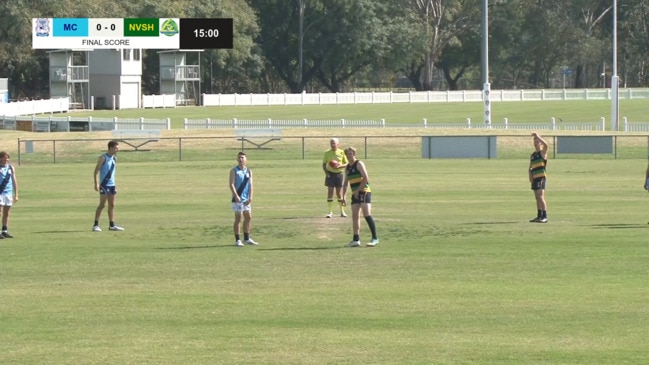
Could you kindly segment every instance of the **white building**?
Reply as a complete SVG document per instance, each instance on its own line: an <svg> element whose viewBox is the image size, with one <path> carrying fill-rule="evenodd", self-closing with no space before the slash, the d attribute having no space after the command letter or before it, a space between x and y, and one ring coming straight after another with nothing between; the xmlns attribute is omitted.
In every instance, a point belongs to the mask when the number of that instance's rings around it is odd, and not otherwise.
<svg viewBox="0 0 649 365"><path fill-rule="evenodd" d="M49 52L50 70L50 98L69 97L71 108L87 109L96 108L120 109L140 108L141 104L142 53L140 49L98 49L94 50L58 50Z"/></svg>
<svg viewBox="0 0 649 365"><path fill-rule="evenodd" d="M140 108L141 104L142 76L142 53L140 49L97 49L89 52L89 87L90 93L95 99L95 108L124 109Z"/></svg>

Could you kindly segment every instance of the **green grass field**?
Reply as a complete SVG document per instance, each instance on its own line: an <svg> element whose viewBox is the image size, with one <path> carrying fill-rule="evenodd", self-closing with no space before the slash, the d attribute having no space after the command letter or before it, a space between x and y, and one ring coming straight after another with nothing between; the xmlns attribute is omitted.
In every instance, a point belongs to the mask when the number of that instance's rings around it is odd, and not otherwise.
<svg viewBox="0 0 649 365"><path fill-rule="evenodd" d="M158 119L171 118L172 129L183 129L183 118L194 119L229 119L233 118L244 119L273 119L278 120L323 119L374 120L385 119L388 124L422 123L424 118L430 123L464 123L468 117L475 124L482 124L483 105L477 101L466 103L414 103L338 105L270 106L243 107L239 106L215 107L188 107L169 109L159 109L147 110L137 109L114 111L110 110L96 111L79 111L68 114L74 116L137 118L142 117ZM510 123L549 123L551 118L560 119L567 123L574 122L599 122L603 116L610 126L611 102L606 100L592 101L536 101L514 102L495 102L492 106L492 121L501 123L506 117ZM627 117L630 122L649 122L649 107L646 99L622 99L619 105L620 118Z"/></svg>
<svg viewBox="0 0 649 365"><path fill-rule="evenodd" d="M422 160L416 155L409 159L369 159L367 163L374 191L373 211L381 242L376 248L343 248L352 236L350 218L325 219L325 193L318 158L290 161L248 161L255 174L253 237L262 244L256 247L234 248L227 176L236 161L132 162L125 155L118 169L117 220L127 231L94 233L90 230L97 200L92 184L93 163L28 164L18 168L21 198L12 210L10 229L17 238L0 240L0 364L643 364L649 357L648 269L649 195L642 188L645 159L603 160L564 158L549 161L549 224L527 223L535 214L534 197L527 185L527 159L465 160ZM362 221L361 239L369 240L367 225ZM107 227L105 211L101 226Z"/></svg>

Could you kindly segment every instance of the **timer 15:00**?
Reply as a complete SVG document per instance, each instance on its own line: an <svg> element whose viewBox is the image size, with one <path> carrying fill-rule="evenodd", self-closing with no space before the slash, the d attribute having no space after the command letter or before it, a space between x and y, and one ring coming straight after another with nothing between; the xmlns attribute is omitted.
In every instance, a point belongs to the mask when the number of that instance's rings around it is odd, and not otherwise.
<svg viewBox="0 0 649 365"><path fill-rule="evenodd" d="M219 30L217 29L196 29L193 31L196 38L215 38L219 36Z"/></svg>

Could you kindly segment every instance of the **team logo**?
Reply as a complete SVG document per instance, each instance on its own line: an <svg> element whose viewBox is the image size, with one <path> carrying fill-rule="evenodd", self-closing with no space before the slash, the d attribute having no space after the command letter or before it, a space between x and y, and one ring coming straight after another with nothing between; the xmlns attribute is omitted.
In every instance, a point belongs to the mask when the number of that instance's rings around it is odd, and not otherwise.
<svg viewBox="0 0 649 365"><path fill-rule="evenodd" d="M160 28L160 33L163 34L167 36L171 36L175 35L179 33L178 25L176 23L173 19L169 19L165 20Z"/></svg>
<svg viewBox="0 0 649 365"><path fill-rule="evenodd" d="M36 20L35 33L37 37L49 37L50 31L50 20L46 18L37 18Z"/></svg>

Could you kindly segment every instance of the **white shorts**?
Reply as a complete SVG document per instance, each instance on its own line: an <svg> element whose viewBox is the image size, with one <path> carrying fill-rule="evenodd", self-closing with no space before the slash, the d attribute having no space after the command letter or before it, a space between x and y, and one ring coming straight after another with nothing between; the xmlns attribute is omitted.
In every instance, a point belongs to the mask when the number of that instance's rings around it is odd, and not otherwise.
<svg viewBox="0 0 649 365"><path fill-rule="evenodd" d="M232 204L232 211L236 213L239 213L247 211L250 212L251 210L251 205L249 204L246 205L246 204L234 202Z"/></svg>
<svg viewBox="0 0 649 365"><path fill-rule="evenodd" d="M0 206L12 206L13 202L13 194L8 194L2 193L4 194L0 194Z"/></svg>

